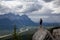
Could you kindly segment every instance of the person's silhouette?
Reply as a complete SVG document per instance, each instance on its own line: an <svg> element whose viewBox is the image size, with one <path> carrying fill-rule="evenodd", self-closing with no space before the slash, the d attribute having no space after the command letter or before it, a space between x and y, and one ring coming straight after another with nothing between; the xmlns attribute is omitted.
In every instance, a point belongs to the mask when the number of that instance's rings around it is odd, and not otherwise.
<svg viewBox="0 0 60 40"><path fill-rule="evenodd" d="M40 18L40 27L42 27L42 22L43 22L42 18Z"/></svg>

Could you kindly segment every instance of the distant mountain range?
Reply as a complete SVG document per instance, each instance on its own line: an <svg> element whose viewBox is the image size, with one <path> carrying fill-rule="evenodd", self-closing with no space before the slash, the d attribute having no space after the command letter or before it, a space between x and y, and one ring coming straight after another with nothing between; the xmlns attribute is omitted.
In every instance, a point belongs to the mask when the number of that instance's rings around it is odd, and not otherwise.
<svg viewBox="0 0 60 40"><path fill-rule="evenodd" d="M39 24L40 23L36 23L31 20L27 15L21 15L23 16L12 14L14 13L7 13L9 14L0 15L0 29L4 29L13 28L13 25L16 24L18 26L16 27L28 26L38 26ZM45 26L49 25L47 26L54 25L58 25L60 23L56 24L58 23L43 23L44 27Z"/></svg>
<svg viewBox="0 0 60 40"><path fill-rule="evenodd" d="M7 13L9 14L0 15L0 27L2 28L6 28L4 29L13 27L14 23L15 24L19 27L20 26L34 26L38 25L38 24L34 22L29 18L28 17L27 15L21 15L23 16L16 15L12 13Z"/></svg>

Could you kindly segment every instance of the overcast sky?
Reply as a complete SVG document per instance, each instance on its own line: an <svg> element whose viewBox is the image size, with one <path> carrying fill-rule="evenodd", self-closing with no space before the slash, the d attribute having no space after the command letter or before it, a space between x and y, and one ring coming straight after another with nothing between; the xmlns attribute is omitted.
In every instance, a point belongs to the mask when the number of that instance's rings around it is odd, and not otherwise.
<svg viewBox="0 0 60 40"><path fill-rule="evenodd" d="M6 14L10 12L14 13L15 14L19 14L20 16L25 15L27 15L31 20L35 22L39 22L39 19L42 18L44 22L60 22L60 0L0 0L0 15Z"/></svg>

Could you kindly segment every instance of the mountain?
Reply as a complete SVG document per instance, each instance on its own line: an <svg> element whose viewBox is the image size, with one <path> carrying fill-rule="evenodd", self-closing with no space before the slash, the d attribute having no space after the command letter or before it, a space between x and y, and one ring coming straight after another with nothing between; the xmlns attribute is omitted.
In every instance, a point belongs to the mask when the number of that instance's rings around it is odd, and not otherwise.
<svg viewBox="0 0 60 40"><path fill-rule="evenodd" d="M18 26L16 27L28 26L36 26L40 24L38 23L36 23L31 20L27 15L21 15L23 16L12 14L14 13L7 13L9 14L0 15L0 29L13 29L13 25L16 24ZM54 26L55 25L56 26L60 24L60 23L43 23L43 26Z"/></svg>
<svg viewBox="0 0 60 40"><path fill-rule="evenodd" d="M27 15L21 15L23 16L16 15L12 13L7 13L9 14L0 15L0 29L5 28L5 29L12 28L13 28L13 25L16 24L18 26L16 27L27 26L36 26L37 24L38 23L34 23L30 18L29 19Z"/></svg>

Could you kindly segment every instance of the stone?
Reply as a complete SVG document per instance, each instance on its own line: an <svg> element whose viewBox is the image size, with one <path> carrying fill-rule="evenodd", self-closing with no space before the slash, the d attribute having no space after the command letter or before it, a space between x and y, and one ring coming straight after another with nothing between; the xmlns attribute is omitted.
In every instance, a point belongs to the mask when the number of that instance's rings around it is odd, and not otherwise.
<svg viewBox="0 0 60 40"><path fill-rule="evenodd" d="M44 39L47 34L47 30L46 30L42 28L38 29L38 30L33 36L32 40L44 40Z"/></svg>

